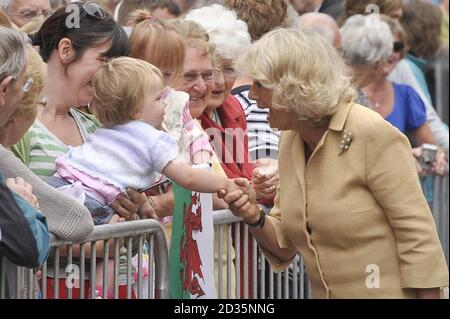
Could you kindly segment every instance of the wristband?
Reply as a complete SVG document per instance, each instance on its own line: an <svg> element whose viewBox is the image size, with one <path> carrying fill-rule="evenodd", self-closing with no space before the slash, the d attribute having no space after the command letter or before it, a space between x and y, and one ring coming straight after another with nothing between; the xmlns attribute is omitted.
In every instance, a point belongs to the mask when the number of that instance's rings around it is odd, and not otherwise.
<svg viewBox="0 0 450 319"><path fill-rule="evenodd" d="M264 227L265 221L265 213L260 207L259 209L259 213L260 217L256 223L251 224L246 222L247 225L254 228L255 227L261 228Z"/></svg>

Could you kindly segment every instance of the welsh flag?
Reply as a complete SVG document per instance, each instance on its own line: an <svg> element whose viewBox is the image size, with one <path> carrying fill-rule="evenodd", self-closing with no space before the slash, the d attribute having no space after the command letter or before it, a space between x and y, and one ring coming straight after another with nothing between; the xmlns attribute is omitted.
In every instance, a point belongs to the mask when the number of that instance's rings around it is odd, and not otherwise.
<svg viewBox="0 0 450 319"><path fill-rule="evenodd" d="M169 290L171 299L213 299L217 298L214 276L214 233L212 207L212 195L192 192L178 185L174 184L175 207L172 225L172 230L171 245L169 255L170 283Z"/></svg>

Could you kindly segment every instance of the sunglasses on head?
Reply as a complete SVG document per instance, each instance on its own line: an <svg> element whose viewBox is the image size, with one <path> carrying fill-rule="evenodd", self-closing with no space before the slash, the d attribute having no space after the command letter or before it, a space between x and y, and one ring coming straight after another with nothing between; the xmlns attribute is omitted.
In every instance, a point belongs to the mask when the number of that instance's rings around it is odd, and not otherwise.
<svg viewBox="0 0 450 319"><path fill-rule="evenodd" d="M82 7L84 11L88 16L93 17L97 19L102 20L106 18L107 16L106 12L101 8L101 6L94 2L87 2L82 5Z"/></svg>
<svg viewBox="0 0 450 319"><path fill-rule="evenodd" d="M399 42L394 42L393 45L393 50L395 53L399 53L404 50L405 46L406 45L402 42L398 41Z"/></svg>

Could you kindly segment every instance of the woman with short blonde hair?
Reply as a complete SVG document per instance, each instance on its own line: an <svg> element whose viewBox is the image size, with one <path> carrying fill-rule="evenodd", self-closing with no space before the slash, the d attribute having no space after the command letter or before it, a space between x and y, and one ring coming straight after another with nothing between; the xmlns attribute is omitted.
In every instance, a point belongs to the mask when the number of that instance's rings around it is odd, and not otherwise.
<svg viewBox="0 0 450 319"><path fill-rule="evenodd" d="M265 39L266 48L264 52L257 50L251 50L240 60L240 66L256 81L266 88L273 89L273 106L280 110L297 113L298 119L319 123L335 113L339 104L351 102L355 94L351 86L351 80L350 71L345 65L335 49L327 44L319 34L311 30L305 30L301 32L290 31L282 32L277 32L273 32L271 37ZM309 50L310 46L315 46L315 55L311 54Z"/></svg>
<svg viewBox="0 0 450 319"><path fill-rule="evenodd" d="M440 288L448 286L448 269L430 209L421 190L409 142L405 136L374 112L367 108L352 102L352 92L344 63L326 39L311 32L280 29L270 32L257 42L244 54L242 68L255 79L249 96L257 101L260 108L269 109L269 123L282 131L279 160L280 182L270 216L266 216L245 192L218 193L229 205L232 212L243 218L275 271L281 271L289 265L298 253L302 254L315 298L439 298ZM251 187L245 179L236 179L237 185ZM323 79L326 75L332 78L327 81Z"/></svg>

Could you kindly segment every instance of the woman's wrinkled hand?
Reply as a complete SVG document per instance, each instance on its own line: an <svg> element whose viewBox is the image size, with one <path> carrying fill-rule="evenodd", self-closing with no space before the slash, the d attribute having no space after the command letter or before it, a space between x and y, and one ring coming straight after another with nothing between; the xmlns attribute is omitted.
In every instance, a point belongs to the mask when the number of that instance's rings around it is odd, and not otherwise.
<svg viewBox="0 0 450 319"><path fill-rule="evenodd" d="M133 189L129 188L127 192L128 197L123 194L118 195L115 201L110 205L119 216L124 218L127 220L135 220L138 212L142 218L158 218L149 201L145 193L140 193Z"/></svg>
<svg viewBox="0 0 450 319"><path fill-rule="evenodd" d="M252 186L256 193L258 198L271 199L275 197L277 189L279 182L279 171L277 166L265 166L259 167L254 169L253 173Z"/></svg>
<svg viewBox="0 0 450 319"><path fill-rule="evenodd" d="M416 165L418 173L421 176L433 175L437 175L441 176L448 175L449 169L448 162L447 162L445 153L440 147L436 154L435 160L431 168L427 169L421 166L420 161L423 151L423 147L418 147L413 149L413 155L416 160Z"/></svg>

